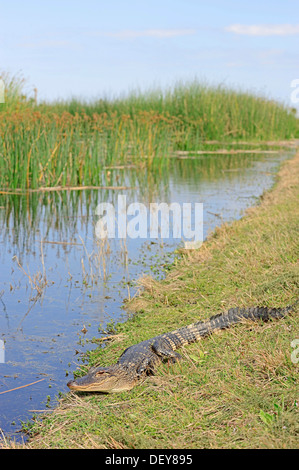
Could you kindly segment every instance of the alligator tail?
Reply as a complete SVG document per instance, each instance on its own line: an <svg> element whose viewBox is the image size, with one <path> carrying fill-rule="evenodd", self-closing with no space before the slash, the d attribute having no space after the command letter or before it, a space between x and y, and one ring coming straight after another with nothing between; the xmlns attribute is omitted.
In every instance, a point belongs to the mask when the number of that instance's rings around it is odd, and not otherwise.
<svg viewBox="0 0 299 470"><path fill-rule="evenodd" d="M230 327L245 320L256 321L261 320L265 322L272 319L279 319L284 317L295 308L299 301L299 298L295 303L289 306L282 308L257 307L243 308L238 307L229 309L227 312L214 315L206 321L200 321L184 327L182 327L169 333L166 333L154 339L155 340L152 345L152 349L160 355L170 356L170 352L175 350L186 344L189 344L200 340L216 332Z"/></svg>
<svg viewBox="0 0 299 470"><path fill-rule="evenodd" d="M291 305L286 307L280 308L259 307L241 308L233 308L229 309L226 313L222 313L212 316L206 323L210 334L214 330L224 329L229 327L244 320L248 320L255 321L261 320L266 322L272 319L277 319L284 318L289 312L293 310L298 303L299 299Z"/></svg>

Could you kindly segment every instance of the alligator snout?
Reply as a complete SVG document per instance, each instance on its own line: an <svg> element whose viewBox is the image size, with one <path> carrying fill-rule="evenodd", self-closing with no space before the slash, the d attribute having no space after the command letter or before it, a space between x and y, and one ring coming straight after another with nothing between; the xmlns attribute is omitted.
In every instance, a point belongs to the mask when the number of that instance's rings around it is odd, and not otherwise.
<svg viewBox="0 0 299 470"><path fill-rule="evenodd" d="M71 390L74 389L75 391L76 387L76 381L74 380L72 380L68 382L67 385Z"/></svg>

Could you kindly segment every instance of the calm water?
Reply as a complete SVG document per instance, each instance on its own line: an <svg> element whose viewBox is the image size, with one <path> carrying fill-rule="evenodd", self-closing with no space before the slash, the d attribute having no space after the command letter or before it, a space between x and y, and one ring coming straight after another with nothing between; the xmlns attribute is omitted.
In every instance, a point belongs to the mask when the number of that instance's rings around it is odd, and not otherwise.
<svg viewBox="0 0 299 470"><path fill-rule="evenodd" d="M188 160L171 159L167 164L156 164L150 174L146 169L124 168L107 169L103 173L103 183L113 185L124 185L131 189L122 190L80 191L42 194L33 193L28 196L0 196L0 339L5 345L5 362L0 362L0 427L5 434L16 434L16 438L23 438L19 432L21 422L31 418L36 410L42 410L54 404L59 392L67 392L66 382L73 377L72 373L82 362L82 354L98 346L91 340L100 336L98 329L111 321L125 320L126 314L122 301L137 292L134 281L144 274L151 274L157 277L163 276L165 265L173 260L175 248L183 245L180 239L141 239L111 240L102 244L95 235L95 225L98 219L95 212L97 205L104 201L116 204L119 194L126 195L127 204L136 201L144 203L148 207L149 202L203 203L204 221L204 237L223 222L240 218L248 207L256 203L256 198L272 186L279 164L290 155L263 155L246 154L232 156L226 155L206 156ZM39 383L16 389L39 380ZM42 285L46 278L47 286Z"/></svg>

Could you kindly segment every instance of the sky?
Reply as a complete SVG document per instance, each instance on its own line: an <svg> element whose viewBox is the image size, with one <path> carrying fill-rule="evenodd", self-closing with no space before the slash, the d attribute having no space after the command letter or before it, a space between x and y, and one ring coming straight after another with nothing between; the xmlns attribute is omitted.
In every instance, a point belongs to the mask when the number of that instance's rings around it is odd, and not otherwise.
<svg viewBox="0 0 299 470"><path fill-rule="evenodd" d="M253 0L240 2L235 0L82 0L0 0L0 69L13 75L20 74L27 79L26 92L33 95L33 89L37 87L39 100L67 99L75 97L89 100L122 95L131 91L173 86L176 82L189 81L196 78L212 85L220 85L260 94L298 108L299 103L294 103L294 93L299 86L299 0Z"/></svg>

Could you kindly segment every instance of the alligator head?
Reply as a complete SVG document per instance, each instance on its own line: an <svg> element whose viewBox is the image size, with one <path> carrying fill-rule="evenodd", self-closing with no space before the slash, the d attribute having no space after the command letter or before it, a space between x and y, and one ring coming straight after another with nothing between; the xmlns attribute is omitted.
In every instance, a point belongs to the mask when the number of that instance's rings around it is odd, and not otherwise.
<svg viewBox="0 0 299 470"><path fill-rule="evenodd" d="M90 391L107 393L124 391L126 390L130 390L135 386L138 379L137 376L132 376L122 367L118 363L109 367L92 367L85 376L78 378L67 383L67 385L71 390L87 392Z"/></svg>

